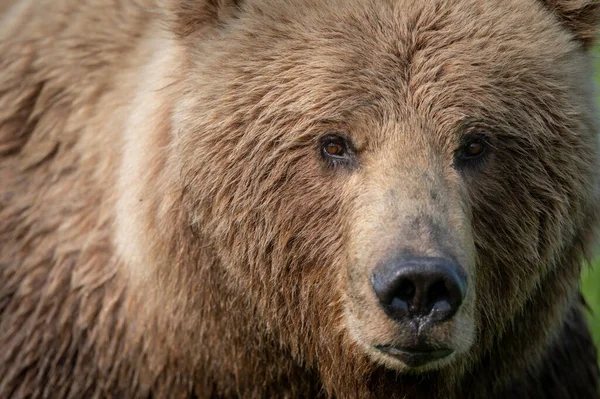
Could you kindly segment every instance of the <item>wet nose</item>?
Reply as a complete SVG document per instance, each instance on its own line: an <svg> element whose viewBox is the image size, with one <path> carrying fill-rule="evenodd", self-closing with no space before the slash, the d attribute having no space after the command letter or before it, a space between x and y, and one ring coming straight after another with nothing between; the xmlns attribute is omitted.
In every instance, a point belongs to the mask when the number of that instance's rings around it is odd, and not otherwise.
<svg viewBox="0 0 600 399"><path fill-rule="evenodd" d="M375 293L386 313L392 318L397 321L416 318L426 321L438 322L450 319L457 311L462 303L466 294L467 282L464 273L459 265L449 259L428 257L405 257L381 264L375 268L372 277L372 285Z"/></svg>

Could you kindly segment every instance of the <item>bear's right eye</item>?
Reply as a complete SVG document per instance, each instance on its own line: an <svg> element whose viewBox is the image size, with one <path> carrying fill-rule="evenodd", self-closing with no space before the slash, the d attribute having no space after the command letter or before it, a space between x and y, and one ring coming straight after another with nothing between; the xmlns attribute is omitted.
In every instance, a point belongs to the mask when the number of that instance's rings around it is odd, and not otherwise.
<svg viewBox="0 0 600 399"><path fill-rule="evenodd" d="M320 140L320 150L323 157L328 161L334 164L351 162L353 153L352 147L348 140L340 134L329 134L324 136Z"/></svg>
<svg viewBox="0 0 600 399"><path fill-rule="evenodd" d="M337 143L327 143L324 147L324 151L328 154L326 155L335 156L343 156L346 151L346 149L344 145Z"/></svg>

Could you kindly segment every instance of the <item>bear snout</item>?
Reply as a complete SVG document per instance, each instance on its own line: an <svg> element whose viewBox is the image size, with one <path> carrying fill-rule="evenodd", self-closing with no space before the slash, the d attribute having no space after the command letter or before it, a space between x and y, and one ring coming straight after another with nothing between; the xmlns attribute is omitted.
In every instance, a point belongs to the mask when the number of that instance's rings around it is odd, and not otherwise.
<svg viewBox="0 0 600 399"><path fill-rule="evenodd" d="M448 320L454 316L465 298L467 287L467 278L462 268L452 260L436 257L406 257L402 256L382 263L375 268L371 278L372 286L380 305L388 316L398 322L407 322L416 326L420 330L423 325L430 323L438 323Z"/></svg>

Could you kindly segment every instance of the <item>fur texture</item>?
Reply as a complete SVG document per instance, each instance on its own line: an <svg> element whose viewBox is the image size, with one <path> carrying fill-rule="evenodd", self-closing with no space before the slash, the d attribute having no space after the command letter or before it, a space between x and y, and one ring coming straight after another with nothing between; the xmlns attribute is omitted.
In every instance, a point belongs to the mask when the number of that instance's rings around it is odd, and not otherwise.
<svg viewBox="0 0 600 399"><path fill-rule="evenodd" d="M0 359L0 397L225 397L596 398L599 373L577 286L581 262L590 252L600 199L598 132L589 58L600 2L593 0L312 1L308 0L0 0ZM388 319L378 306L368 278L377 262L401 251L431 255L446 254L460 262L469 278L468 294L456 318L430 331L431 338L455 348L455 356L428 369L412 370L377 355L372 345L407 340L406 331ZM321 137L332 132L343 134L353 143L352 159L342 164L327 163L318 149ZM483 161L466 167L454 161L466 133L484 134L490 145Z"/></svg>

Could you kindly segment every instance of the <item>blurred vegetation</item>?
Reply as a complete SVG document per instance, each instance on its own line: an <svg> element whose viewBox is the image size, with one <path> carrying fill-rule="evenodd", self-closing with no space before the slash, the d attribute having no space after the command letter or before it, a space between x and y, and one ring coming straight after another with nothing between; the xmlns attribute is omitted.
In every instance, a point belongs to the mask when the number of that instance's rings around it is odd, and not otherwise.
<svg viewBox="0 0 600 399"><path fill-rule="evenodd" d="M600 349L600 260L599 258L592 267L586 267L583 273L582 280L582 288L586 301L589 304L590 312L588 313L590 326L591 327L593 336L598 348Z"/></svg>

